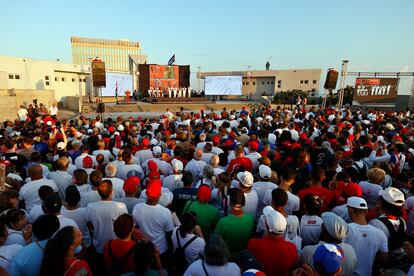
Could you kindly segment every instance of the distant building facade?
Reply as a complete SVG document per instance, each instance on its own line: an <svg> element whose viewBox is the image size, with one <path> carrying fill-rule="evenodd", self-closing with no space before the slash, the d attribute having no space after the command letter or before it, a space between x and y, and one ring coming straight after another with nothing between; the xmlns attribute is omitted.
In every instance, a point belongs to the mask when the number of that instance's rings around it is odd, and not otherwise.
<svg viewBox="0 0 414 276"><path fill-rule="evenodd" d="M120 72L121 73L131 73L130 62L130 56L134 56L135 60L139 60L143 63L147 62L147 57L145 55L141 55L140 43L126 40L114 40L77 37L71 37L72 57L72 63L89 66L92 60L98 57L105 62L106 71Z"/></svg>
<svg viewBox="0 0 414 276"><path fill-rule="evenodd" d="M252 99L257 99L263 96L272 96L280 92L284 92L296 90L307 92L310 97L316 97L319 95L320 83L320 78L322 73L322 69L293 69L291 70L263 70L241 71L219 72L204 72L198 73L198 77L203 79L207 76L216 76L237 75L242 76L242 97L252 97Z"/></svg>

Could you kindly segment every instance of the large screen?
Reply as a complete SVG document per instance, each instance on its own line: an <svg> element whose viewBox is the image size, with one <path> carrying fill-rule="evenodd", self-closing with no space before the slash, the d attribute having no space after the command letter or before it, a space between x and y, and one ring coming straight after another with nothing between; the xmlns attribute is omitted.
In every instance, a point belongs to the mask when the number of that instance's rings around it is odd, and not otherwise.
<svg viewBox="0 0 414 276"><path fill-rule="evenodd" d="M242 95L242 76L205 76L205 95Z"/></svg>
<svg viewBox="0 0 414 276"><path fill-rule="evenodd" d="M150 87L155 88L163 89L172 88L178 88L179 86L179 70L178 66L151 65L150 65L149 69Z"/></svg>
<svg viewBox="0 0 414 276"><path fill-rule="evenodd" d="M123 74L115 73L106 73L106 87L102 89L102 96L115 96L116 92L118 93L118 96L123 96L125 95L125 91L129 90L132 94L133 88L133 80L132 75Z"/></svg>
<svg viewBox="0 0 414 276"><path fill-rule="evenodd" d="M395 103L398 92L398 78L357 78L356 81L354 95L353 100L361 104L368 103Z"/></svg>

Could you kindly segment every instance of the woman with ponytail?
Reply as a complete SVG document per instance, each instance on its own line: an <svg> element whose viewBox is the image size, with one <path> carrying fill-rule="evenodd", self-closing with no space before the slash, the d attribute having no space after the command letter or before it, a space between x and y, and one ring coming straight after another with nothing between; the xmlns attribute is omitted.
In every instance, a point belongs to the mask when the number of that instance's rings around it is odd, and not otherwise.
<svg viewBox="0 0 414 276"><path fill-rule="evenodd" d="M44 256L40 271L40 275L47 276L73 276L75 275L80 276L93 275L87 262L76 258L75 256L81 248L82 238L81 232L77 229L71 226L67 226L56 232L55 236L48 241L44 251Z"/></svg>

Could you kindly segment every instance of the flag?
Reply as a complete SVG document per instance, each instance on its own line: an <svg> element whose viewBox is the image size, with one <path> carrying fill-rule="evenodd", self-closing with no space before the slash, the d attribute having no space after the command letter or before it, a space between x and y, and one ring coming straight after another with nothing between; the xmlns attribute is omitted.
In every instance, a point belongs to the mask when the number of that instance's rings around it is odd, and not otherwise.
<svg viewBox="0 0 414 276"><path fill-rule="evenodd" d="M169 65L173 65L175 61L175 54L173 54L173 56L169 59L168 64Z"/></svg>

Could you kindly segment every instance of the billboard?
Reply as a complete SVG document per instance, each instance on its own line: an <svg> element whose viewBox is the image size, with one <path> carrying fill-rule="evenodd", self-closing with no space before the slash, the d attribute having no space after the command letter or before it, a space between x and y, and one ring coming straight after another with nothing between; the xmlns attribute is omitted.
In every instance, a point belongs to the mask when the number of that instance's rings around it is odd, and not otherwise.
<svg viewBox="0 0 414 276"><path fill-rule="evenodd" d="M125 95L125 91L129 90L131 93L133 90L133 79L132 75L116 73L106 73L106 87L102 89L102 96L115 96L116 92L118 93L118 96L123 96Z"/></svg>
<svg viewBox="0 0 414 276"><path fill-rule="evenodd" d="M356 81L354 95L353 100L360 104L369 103L395 103L397 96L398 90L398 86L399 78L357 78Z"/></svg>
<svg viewBox="0 0 414 276"><path fill-rule="evenodd" d="M242 95L242 76L205 76L205 95Z"/></svg>
<svg viewBox="0 0 414 276"><path fill-rule="evenodd" d="M149 69L150 87L155 88L165 89L170 88L175 88L173 87L179 88L179 70L178 66L153 65L149 65Z"/></svg>

